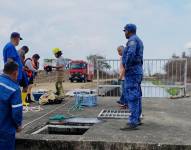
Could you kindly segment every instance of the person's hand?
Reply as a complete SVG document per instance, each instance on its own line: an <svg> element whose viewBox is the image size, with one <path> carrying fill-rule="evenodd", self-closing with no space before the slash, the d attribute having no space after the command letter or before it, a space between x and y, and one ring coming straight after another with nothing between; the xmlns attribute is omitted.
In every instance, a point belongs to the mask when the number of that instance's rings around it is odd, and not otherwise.
<svg viewBox="0 0 191 150"><path fill-rule="evenodd" d="M122 82L120 81L122 80L119 76L118 81L118 82Z"/></svg>
<svg viewBox="0 0 191 150"><path fill-rule="evenodd" d="M122 76L120 73L118 80L121 81L123 77Z"/></svg>
<svg viewBox="0 0 191 150"><path fill-rule="evenodd" d="M17 127L16 132L18 133L22 131L22 126L18 126L20 127Z"/></svg>

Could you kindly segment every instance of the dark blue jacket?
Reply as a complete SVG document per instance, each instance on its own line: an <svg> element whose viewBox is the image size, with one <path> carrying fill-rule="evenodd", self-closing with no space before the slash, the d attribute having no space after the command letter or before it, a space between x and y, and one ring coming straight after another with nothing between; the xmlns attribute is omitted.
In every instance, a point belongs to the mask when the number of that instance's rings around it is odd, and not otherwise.
<svg viewBox="0 0 191 150"><path fill-rule="evenodd" d="M11 78L6 75L0 75L0 132L12 134L15 134L16 130L16 128L22 124L22 106L21 93L20 88L17 83L12 80Z"/></svg>
<svg viewBox="0 0 191 150"><path fill-rule="evenodd" d="M18 53L14 45L10 42L8 43L7 43L3 50L3 55L4 63L7 63L8 58L10 58L14 60L19 66L18 73L18 80L19 82L22 78L22 71L23 65L20 58Z"/></svg>
<svg viewBox="0 0 191 150"><path fill-rule="evenodd" d="M137 75L141 75L143 74L143 70L142 66L143 62L143 50L144 48L143 43L140 39L136 34L133 34L129 39L123 52L122 58L122 62L125 68L125 76Z"/></svg>

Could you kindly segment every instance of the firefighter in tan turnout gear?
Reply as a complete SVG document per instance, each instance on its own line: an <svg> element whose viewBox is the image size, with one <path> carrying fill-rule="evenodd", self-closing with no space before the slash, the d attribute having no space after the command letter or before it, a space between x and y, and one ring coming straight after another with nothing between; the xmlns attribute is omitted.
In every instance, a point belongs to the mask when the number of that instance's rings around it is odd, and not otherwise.
<svg viewBox="0 0 191 150"><path fill-rule="evenodd" d="M53 48L55 49L52 49L52 51L56 58L56 66L53 66L51 67L56 69L56 81L55 85L56 89L56 95L61 96L61 97L64 96L64 91L62 83L63 83L64 77L65 62L62 56L62 52L61 49L57 48Z"/></svg>

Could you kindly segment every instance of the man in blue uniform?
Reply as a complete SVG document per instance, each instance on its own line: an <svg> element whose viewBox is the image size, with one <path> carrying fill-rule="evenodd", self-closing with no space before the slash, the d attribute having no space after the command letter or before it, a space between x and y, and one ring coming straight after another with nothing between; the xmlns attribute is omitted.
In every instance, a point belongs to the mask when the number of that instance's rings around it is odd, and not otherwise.
<svg viewBox="0 0 191 150"><path fill-rule="evenodd" d="M14 62L9 62L5 64L4 68L3 73L0 77L0 92L1 90L0 99L0 150L14 150L15 148L15 133L21 131L22 117L22 107L21 92L19 87L17 83L18 71L18 65Z"/></svg>
<svg viewBox="0 0 191 150"><path fill-rule="evenodd" d="M27 90L28 86L28 80L26 75L23 70L23 66L22 61L20 57L18 52L15 47L19 45L20 40L22 40L22 38L21 38L19 33L15 32L13 32L10 37L10 42L6 44L6 45L3 50L3 55L4 63L6 63L12 61L16 62L18 65L19 66L18 71L18 77L17 81L22 88L23 86L22 95L23 105L28 105L28 103L26 103Z"/></svg>
<svg viewBox="0 0 191 150"><path fill-rule="evenodd" d="M18 76L18 81L19 83L22 79L22 72L23 66L21 60L17 51L15 47L19 45L20 40L22 40L22 38L21 38L19 33L15 32L14 31L11 35L10 40L12 40L8 43L6 45L3 50L3 55L4 63L8 62L9 61L14 61L19 65Z"/></svg>
<svg viewBox="0 0 191 150"><path fill-rule="evenodd" d="M142 109L142 105L141 100L142 98L141 85L143 74L143 67L142 69L143 63L143 51L144 47L142 42L138 36L136 34L136 25L132 24L127 24L124 28L125 35L128 40L122 56L122 62L125 69L125 97L128 101L128 106L131 113L128 120L127 127L121 129L124 130L131 130L136 129L137 126L141 124L140 115L141 117Z"/></svg>

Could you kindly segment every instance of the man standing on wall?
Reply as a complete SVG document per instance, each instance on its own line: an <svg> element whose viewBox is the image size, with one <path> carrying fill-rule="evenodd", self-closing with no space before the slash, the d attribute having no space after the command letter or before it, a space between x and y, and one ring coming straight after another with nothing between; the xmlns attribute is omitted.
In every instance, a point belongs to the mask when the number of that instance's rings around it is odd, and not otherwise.
<svg viewBox="0 0 191 150"><path fill-rule="evenodd" d="M20 42L20 40L23 40L20 35L19 33L15 32L13 32L10 37L10 42L8 42L5 46L3 50L3 55L4 63L10 62L12 61L17 63L18 65L18 74L17 83L22 87L23 87L22 93L22 97L23 105L28 105L28 103L26 103L27 89L28 85L28 81L27 81L25 76L23 76L23 70L24 70L22 62L18 52L16 49L16 46L18 46Z"/></svg>
<svg viewBox="0 0 191 150"><path fill-rule="evenodd" d="M125 35L128 40L128 41L122 55L122 62L125 69L125 96L127 100L128 98L128 105L131 115L129 116L127 126L121 129L122 130L136 130L138 125L141 125L141 121L140 119L142 111L142 103L141 101L142 97L141 84L143 76L143 50L144 48L143 43L140 38L136 35L136 25L132 24L127 24L124 28Z"/></svg>

